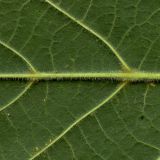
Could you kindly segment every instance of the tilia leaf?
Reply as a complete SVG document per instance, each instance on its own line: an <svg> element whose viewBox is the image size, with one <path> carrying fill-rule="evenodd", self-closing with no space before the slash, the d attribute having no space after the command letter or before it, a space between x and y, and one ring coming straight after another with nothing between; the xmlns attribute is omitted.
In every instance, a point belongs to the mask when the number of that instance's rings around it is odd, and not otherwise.
<svg viewBox="0 0 160 160"><path fill-rule="evenodd" d="M0 0L0 160L160 160L160 85L160 1L156 0L53 0Z"/></svg>

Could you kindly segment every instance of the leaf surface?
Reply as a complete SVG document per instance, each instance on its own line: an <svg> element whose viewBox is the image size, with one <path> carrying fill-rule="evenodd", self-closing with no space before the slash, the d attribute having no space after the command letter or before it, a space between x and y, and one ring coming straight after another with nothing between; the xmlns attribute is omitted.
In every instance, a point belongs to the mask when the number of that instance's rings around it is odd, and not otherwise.
<svg viewBox="0 0 160 160"><path fill-rule="evenodd" d="M159 36L160 32L160 2L156 0L134 0L130 1L126 0L76 0L72 0L0 0L0 94L0 159L9 160L72 160L158 160L160 148L160 100L158 96L160 92L160 88L159 83L153 83L160 79L160 67L159 58L160 40ZM129 82L138 80L135 84Z"/></svg>

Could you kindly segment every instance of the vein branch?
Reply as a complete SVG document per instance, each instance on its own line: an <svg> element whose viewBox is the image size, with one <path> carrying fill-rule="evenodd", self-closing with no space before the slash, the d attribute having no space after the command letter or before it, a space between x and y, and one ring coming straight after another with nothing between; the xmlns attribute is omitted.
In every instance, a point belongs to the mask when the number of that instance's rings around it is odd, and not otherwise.
<svg viewBox="0 0 160 160"><path fill-rule="evenodd" d="M0 45L1 45L8 49L18 56L19 57L25 62L26 62L26 63L31 70L31 71L36 72L36 70L32 64L30 63L28 59L23 56L23 55L13 48L1 40L0 41Z"/></svg>
<svg viewBox="0 0 160 160"><path fill-rule="evenodd" d="M100 103L96 106L83 115L81 116L76 120L67 128L52 141L46 146L43 148L29 159L29 160L33 160L34 159L40 155L50 147L53 145L65 135L74 127L87 117L91 114L93 113L100 108L111 99L127 84L125 82L123 83L117 87L113 93L107 97Z"/></svg>
<svg viewBox="0 0 160 160"><path fill-rule="evenodd" d="M0 107L0 112L4 111L6 108L13 104L23 96L31 87L33 83L33 81L32 81L28 83L26 87L25 87L23 91L22 91L8 103L5 105Z"/></svg>
<svg viewBox="0 0 160 160"><path fill-rule="evenodd" d="M110 42L109 42L101 35L85 24L83 23L85 22L81 22L84 20L79 20L74 17L70 14L54 3L49 0L45 0L45 2L46 2L57 10L70 19L74 22L79 25L86 30L102 41L106 46L110 48L110 49L115 55L121 63L124 69L128 71L130 71L131 70L127 63L126 63L117 51L111 44Z"/></svg>

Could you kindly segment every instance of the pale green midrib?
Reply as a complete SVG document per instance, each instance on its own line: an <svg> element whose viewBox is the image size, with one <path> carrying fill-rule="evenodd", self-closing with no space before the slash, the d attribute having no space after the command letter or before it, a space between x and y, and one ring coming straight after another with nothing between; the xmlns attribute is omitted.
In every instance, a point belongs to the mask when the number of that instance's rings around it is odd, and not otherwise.
<svg viewBox="0 0 160 160"><path fill-rule="evenodd" d="M141 71L131 72L126 72L114 71L112 72L102 72L96 73L92 72L76 73L45 73L41 72L31 73L0 73L0 79L3 80L8 80L12 79L19 80L41 80L79 80L108 80L127 81L155 81L160 80L160 72L145 72Z"/></svg>
<svg viewBox="0 0 160 160"><path fill-rule="evenodd" d="M34 159L40 155L45 151L59 140L65 135L75 126L80 123L80 122L91 114L93 113L100 108L106 103L110 100L117 94L118 94L121 89L126 85L126 82L124 82L118 86L114 91L114 92L107 97L100 103L93 108L83 115L81 116L76 120L67 128L52 141L38 152L29 159L29 160L33 160Z"/></svg>
<svg viewBox="0 0 160 160"><path fill-rule="evenodd" d="M77 19L73 16L64 10L59 6L49 0L45 0L45 2L46 2L57 10L70 19L74 22L76 23L92 34L99 39L107 46L110 48L110 49L118 59L124 68L125 70L130 71L131 69L128 65L123 59L119 53L117 51L111 44L109 41L108 41L101 35L88 26L81 21L83 20L79 20Z"/></svg>

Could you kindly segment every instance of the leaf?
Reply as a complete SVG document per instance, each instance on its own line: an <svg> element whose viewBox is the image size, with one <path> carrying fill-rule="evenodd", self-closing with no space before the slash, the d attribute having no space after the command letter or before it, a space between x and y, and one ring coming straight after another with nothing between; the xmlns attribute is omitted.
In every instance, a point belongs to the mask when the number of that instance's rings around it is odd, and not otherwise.
<svg viewBox="0 0 160 160"><path fill-rule="evenodd" d="M52 160L123 160L158 160L160 148L160 99L158 98L160 91L159 83L154 83L160 80L159 62L160 36L160 1L154 0L134 0L130 1L126 0L72 0L68 1L60 0L0 0L0 7L0 104L0 159L9 160Z"/></svg>

